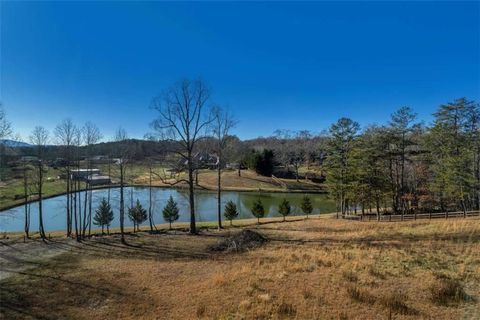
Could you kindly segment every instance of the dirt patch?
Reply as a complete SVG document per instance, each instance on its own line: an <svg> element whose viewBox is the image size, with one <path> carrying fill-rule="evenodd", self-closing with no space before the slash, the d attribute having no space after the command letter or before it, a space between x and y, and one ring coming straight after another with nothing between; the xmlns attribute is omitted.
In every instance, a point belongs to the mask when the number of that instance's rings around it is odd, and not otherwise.
<svg viewBox="0 0 480 320"><path fill-rule="evenodd" d="M218 243L209 247L210 251L234 252L238 252L255 249L261 246L268 241L266 237L257 232L253 231L247 229L227 237Z"/></svg>

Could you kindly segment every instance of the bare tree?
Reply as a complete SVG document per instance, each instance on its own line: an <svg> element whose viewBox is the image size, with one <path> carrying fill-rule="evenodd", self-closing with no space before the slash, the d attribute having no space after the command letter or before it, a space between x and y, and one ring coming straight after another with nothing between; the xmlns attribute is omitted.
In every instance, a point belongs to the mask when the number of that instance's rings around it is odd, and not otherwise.
<svg viewBox="0 0 480 320"><path fill-rule="evenodd" d="M6 113L1 104L0 102L0 139L4 139L12 134L13 131L12 128L11 122L8 121L6 115Z"/></svg>
<svg viewBox="0 0 480 320"><path fill-rule="evenodd" d="M57 144L63 146L63 156L65 160L65 165L64 170L66 181L67 202L66 206L67 224L67 237L71 236L72 232L72 214L70 201L72 197L70 193L71 176L70 167L72 160L72 149L74 142L75 135L78 130L71 119L64 119L61 123L57 125L54 131L55 137Z"/></svg>
<svg viewBox="0 0 480 320"><path fill-rule="evenodd" d="M78 178L76 179L72 179L72 188L73 202L72 200L73 208L73 212L75 228L75 232L76 240L80 242L81 236L82 217L81 212L82 212L81 201L81 182ZM74 133L73 145L74 147L74 153L73 157L74 161L74 165L78 171L80 168L80 147L82 144L82 136L80 130L76 130Z"/></svg>
<svg viewBox="0 0 480 320"><path fill-rule="evenodd" d="M194 174L195 166L193 162L193 154L196 143L201 137L202 132L204 132L213 120L212 114L207 111L207 103L210 97L210 91L202 80L189 81L191 80L182 80L166 90L160 95L154 98L152 102L152 107L158 111L158 118L152 122L153 129L164 139L172 141L176 143L177 147L174 151L186 162L188 174L188 178L179 180L175 183L184 182L188 183L189 189L190 223L190 233L196 234L195 212L194 199Z"/></svg>
<svg viewBox="0 0 480 320"><path fill-rule="evenodd" d="M42 239L46 239L45 232L43 222L43 206L42 202L43 194L43 173L44 169L43 164L43 157L45 149L49 139L49 135L48 131L44 128L40 126L36 126L33 131L30 137L31 143L36 146L38 158L37 163L37 167L36 188L38 193L39 219L39 232Z"/></svg>
<svg viewBox="0 0 480 320"><path fill-rule="evenodd" d="M87 226L88 228L88 234L91 235L92 213L92 193L90 184L88 181L89 176L90 178L92 168L91 163L91 155L90 153L92 145L96 144L102 137L99 128L94 124L90 122L86 122L82 129L83 140L86 146L86 150L87 156L86 156L88 175L85 189L85 193L84 216L84 221L82 234L85 238ZM88 219L87 216L87 198L89 199L88 204Z"/></svg>
<svg viewBox="0 0 480 320"><path fill-rule="evenodd" d="M127 142L128 136L126 130L122 128L118 128L115 134L114 141L123 143L124 145L119 147L120 153L120 157L118 161L120 178L120 221L121 239L122 243L126 243L124 235L125 206L124 201L124 196L125 174L125 167L128 161L128 146Z"/></svg>
<svg viewBox="0 0 480 320"><path fill-rule="evenodd" d="M11 122L7 121L6 114L0 102L0 140L4 139L10 136L13 132ZM0 146L0 182L3 178L3 158L5 146L1 145Z"/></svg>
<svg viewBox="0 0 480 320"><path fill-rule="evenodd" d="M221 170L223 165L225 165L225 161L223 155L226 148L230 131L236 124L236 122L231 114L227 111L219 107L215 107L212 112L214 117L213 126L213 131L216 142L215 150L217 157L217 204L218 224L218 228L221 229L222 228L221 219Z"/></svg>

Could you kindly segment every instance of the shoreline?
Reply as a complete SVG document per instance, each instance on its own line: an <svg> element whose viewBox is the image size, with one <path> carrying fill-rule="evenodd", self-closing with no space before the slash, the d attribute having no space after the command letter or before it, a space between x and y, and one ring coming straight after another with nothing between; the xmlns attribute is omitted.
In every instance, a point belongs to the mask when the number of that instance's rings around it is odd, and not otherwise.
<svg viewBox="0 0 480 320"><path fill-rule="evenodd" d="M231 227L229 221L230 220L222 220L222 229L225 230L234 229L240 227L259 226L272 223L283 222L283 217L274 216L261 218L260 224L257 224L257 218L250 218L234 219ZM189 228L189 222L177 222L172 225L172 229L170 230L168 223L155 223L155 228L157 232L168 231L184 231L187 232ZM202 229L217 228L218 222L214 220L209 221L196 221L196 226L198 230ZM148 222L147 220L140 231L133 232L133 226L124 226L125 234L132 234L146 232L150 232ZM1 233L0 242L6 236L23 238L24 231L2 231ZM335 212L326 212L328 213L309 214L308 219L324 219L335 216ZM45 231L46 235L51 235L52 238L65 237L65 230L57 230ZM307 215L302 214L300 215L291 215L286 217L286 222L293 222L307 219ZM90 236L102 236L100 227L91 229L92 232ZM110 236L120 234L120 227L114 227L110 229ZM30 232L31 239L39 238L39 233L37 229L36 231ZM106 229L105 230L105 236L107 236Z"/></svg>
<svg viewBox="0 0 480 320"><path fill-rule="evenodd" d="M222 188L221 191L224 192L253 192L276 193L299 193L322 194L327 194L327 192L323 190L313 190L295 189L291 189L283 190L285 189L257 188L243 188L230 187L226 188ZM39 199L31 199L26 202L5 206L0 207L0 215L5 211L28 204L37 202ZM188 189L188 186L176 185L177 186L163 185L152 185L153 188L174 189ZM89 190L95 191L96 190L102 190L112 188L118 188L121 186L117 184L113 184L106 186L93 187ZM70 194L66 192L61 192L45 196L41 199L45 200L59 196ZM195 186L195 190L206 191L217 191L217 188L214 188L202 186ZM125 184L124 187L132 187L149 188L149 185L141 184ZM85 192L85 188L81 189L75 192Z"/></svg>

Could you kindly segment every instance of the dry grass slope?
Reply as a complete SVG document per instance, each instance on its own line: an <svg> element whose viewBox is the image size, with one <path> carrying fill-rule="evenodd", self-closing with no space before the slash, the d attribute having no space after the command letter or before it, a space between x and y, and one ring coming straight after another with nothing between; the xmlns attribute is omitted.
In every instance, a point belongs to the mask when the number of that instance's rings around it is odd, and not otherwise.
<svg viewBox="0 0 480 320"><path fill-rule="evenodd" d="M229 231L203 230L200 236L190 236L184 233L151 235L144 234L128 237L129 246L122 246L116 237L90 239L82 244L56 239L53 244L66 247L63 254L41 261L30 258L31 268L20 272L0 282L1 305L0 318L51 319L61 318L78 319L102 318L120 319L389 319L480 319L480 220L423 221L398 223L371 223L315 218L309 220L264 224L255 229L270 240L262 247L241 253L212 252L209 247L222 239ZM8 243L13 249L16 243Z"/></svg>

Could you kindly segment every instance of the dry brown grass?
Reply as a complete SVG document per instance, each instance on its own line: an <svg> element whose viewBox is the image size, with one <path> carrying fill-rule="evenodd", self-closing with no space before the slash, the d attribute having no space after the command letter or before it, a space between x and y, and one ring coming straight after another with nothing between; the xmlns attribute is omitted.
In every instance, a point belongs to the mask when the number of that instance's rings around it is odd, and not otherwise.
<svg viewBox="0 0 480 320"><path fill-rule="evenodd" d="M480 220L423 221L396 223L359 222L311 218L307 220L282 223L271 223L260 225L255 229L271 239L266 245L253 251L231 254L210 252L207 248L225 235L227 231L204 230L200 236L190 236L185 233L131 236L127 239L131 246L121 246L117 237L91 239L80 245L68 243L64 244L73 247L68 252L37 264L30 269L0 282L2 305L0 317L88 319L92 318L129 319L386 319L390 316L395 319L479 319L480 315L478 302L480 295Z"/></svg>
<svg viewBox="0 0 480 320"><path fill-rule="evenodd" d="M323 188L321 184L303 180L297 181L294 179L276 179L259 175L251 170L242 170L240 178L236 170L226 170L222 172L222 189L227 190L232 190L256 191L260 190L267 191L285 191L286 187L289 190L322 191ZM198 188L216 190L217 186L217 171L205 169L199 172L198 179ZM149 183L149 177L146 170L132 177L131 181L133 184L146 185ZM152 184L159 186L164 186L165 184L159 179L154 179ZM179 178L185 178L184 173L177 177ZM170 183L175 182L172 179ZM180 183L181 187L184 184Z"/></svg>

